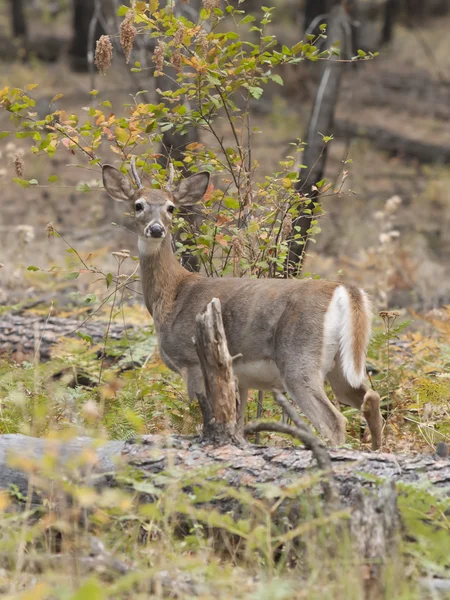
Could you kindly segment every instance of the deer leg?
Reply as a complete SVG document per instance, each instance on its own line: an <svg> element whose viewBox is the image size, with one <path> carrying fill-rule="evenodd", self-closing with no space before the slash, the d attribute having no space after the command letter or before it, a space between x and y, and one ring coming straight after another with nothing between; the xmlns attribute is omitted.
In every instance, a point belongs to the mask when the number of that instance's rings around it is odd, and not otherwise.
<svg viewBox="0 0 450 600"><path fill-rule="evenodd" d="M211 408L206 398L204 378L200 366L197 366L182 370L181 374L186 384L188 393L189 399L192 402L196 400L199 402L202 413L203 421L204 425L210 422L212 418Z"/></svg>
<svg viewBox="0 0 450 600"><path fill-rule="evenodd" d="M336 396L340 403L362 410L370 431L372 440L372 450L380 449L382 438L383 419L380 410L380 398L378 394L363 384L358 388L351 387L344 377L339 360L337 360L333 370L328 373L327 377Z"/></svg>
<svg viewBox="0 0 450 600"><path fill-rule="evenodd" d="M239 394L240 400L239 404L238 425L238 429L242 432L244 428L245 422L246 411L248 396L248 388L239 387Z"/></svg>
<svg viewBox="0 0 450 600"><path fill-rule="evenodd" d="M345 436L347 419L335 408L326 395L324 389L322 376L320 372L312 374L308 374L308 370L297 365L295 369L283 375L283 383L290 396L294 399L301 410L313 425L319 432L321 436L329 440L332 445L342 445L345 441Z"/></svg>

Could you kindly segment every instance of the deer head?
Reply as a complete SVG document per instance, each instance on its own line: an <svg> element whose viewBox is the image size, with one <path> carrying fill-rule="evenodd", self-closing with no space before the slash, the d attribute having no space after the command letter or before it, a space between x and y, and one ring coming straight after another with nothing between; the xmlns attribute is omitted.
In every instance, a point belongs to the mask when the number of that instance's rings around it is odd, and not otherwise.
<svg viewBox="0 0 450 600"><path fill-rule="evenodd" d="M201 200L205 194L208 187L210 176L206 171L196 173L185 179L176 187L172 190L168 189L158 189L141 187L138 177L137 181L139 188L135 190L129 178L117 169L110 165L104 165L102 170L104 187L111 198L117 201L126 203L130 212L134 214L136 233L143 238L156 250L170 231L174 211L176 207L193 205Z"/></svg>

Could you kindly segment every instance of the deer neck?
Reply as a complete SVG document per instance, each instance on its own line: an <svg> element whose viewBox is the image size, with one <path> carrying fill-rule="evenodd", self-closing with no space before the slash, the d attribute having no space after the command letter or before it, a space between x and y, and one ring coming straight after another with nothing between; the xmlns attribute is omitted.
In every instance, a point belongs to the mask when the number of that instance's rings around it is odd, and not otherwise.
<svg viewBox="0 0 450 600"><path fill-rule="evenodd" d="M153 240L140 236L138 242L142 285L144 297L147 308L152 316L157 330L164 324L174 309L179 286L185 279L194 276L180 265L172 249L171 236L166 236L160 244L155 244Z"/></svg>

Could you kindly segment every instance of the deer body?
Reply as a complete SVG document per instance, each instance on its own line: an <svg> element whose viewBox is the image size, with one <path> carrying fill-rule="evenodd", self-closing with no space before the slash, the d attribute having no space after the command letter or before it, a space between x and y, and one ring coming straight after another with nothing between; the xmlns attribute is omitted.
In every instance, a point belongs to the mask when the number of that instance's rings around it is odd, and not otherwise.
<svg viewBox="0 0 450 600"><path fill-rule="evenodd" d="M104 186L113 198L129 202L135 209L142 284L145 303L154 321L162 358L169 368L179 373L185 379L191 400L204 391L203 377L194 343L196 317L214 297L220 298L224 326L230 353L238 357L232 362L240 393L240 421L243 425L248 389L270 390L279 389L287 391L321 434L335 444L342 444L345 439L346 420L329 400L324 392L324 379L328 378L339 401L363 410L371 431L373 448L380 447L382 418L379 409L379 396L365 386L365 356L370 334L370 306L364 291L337 283L318 280L258 280L242 278L208 278L187 271L179 263L173 253L169 231L173 206L200 201L206 191L209 179L207 174L199 173L183 181L173 194L159 190L135 191L127 178L113 167L104 166Z"/></svg>

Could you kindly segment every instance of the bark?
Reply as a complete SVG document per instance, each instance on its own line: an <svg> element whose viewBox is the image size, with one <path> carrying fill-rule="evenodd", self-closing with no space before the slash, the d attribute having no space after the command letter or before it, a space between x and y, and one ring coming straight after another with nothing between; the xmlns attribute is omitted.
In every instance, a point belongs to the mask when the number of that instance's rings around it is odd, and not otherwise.
<svg viewBox="0 0 450 600"><path fill-rule="evenodd" d="M63 440L34 438L18 434L0 435L0 489L8 489L15 484L23 495L27 493L30 466L23 459L38 460L47 453L58 454L58 463L52 473L52 477L73 471L74 460L89 448L95 453L96 461L86 469L86 479L100 487L112 487L117 485L123 470L130 466L136 469L139 476L151 482L153 475L174 467L186 473L187 477L203 469L233 488L258 486L258 484L272 484L283 487L294 482L314 469L316 464L311 451L297 447L268 447L248 445L240 447L231 444L219 446L193 438L176 435L151 435L127 441L100 441L85 437ZM374 490L379 488L382 479L392 482L426 484L446 494L450 495L450 461L433 454L411 455L396 455L385 453L373 453L342 449L331 449L329 453L334 471L338 492L343 504L357 504L361 490ZM50 488L48 474L38 479L34 468L33 482L36 490L35 502L40 503ZM14 461L14 457L23 460Z"/></svg>
<svg viewBox="0 0 450 600"><path fill-rule="evenodd" d="M366 563L362 565L363 572L364 592L364 600L376 600L387 596L383 584L384 579L383 574L384 567L387 562L395 562L399 550L400 532L400 521L397 503L397 496L394 482L390 481L383 485L370 496L359 489L357 500L354 506L350 523L350 528L354 545L358 556L364 557Z"/></svg>
<svg viewBox="0 0 450 600"><path fill-rule="evenodd" d="M90 320L80 327L81 322L75 319L51 317L25 316L9 314L0 316L0 353L21 354L17 359L30 355L34 355L38 346L40 359L48 359L51 354L52 346L63 337L77 337L79 331L91 336L94 344L103 341L107 328L107 323L100 321ZM122 324L111 323L108 337L114 340L121 340L124 335L124 328Z"/></svg>
<svg viewBox="0 0 450 600"><path fill-rule="evenodd" d="M220 299L213 299L208 305L204 313L198 315L196 319L196 349L199 357L205 385L205 394L198 394L203 417L203 433L204 439L216 443L236 443L240 446L244 441L237 425L237 410L239 406L239 397L237 383L233 373L232 358L229 353L222 319Z"/></svg>
<svg viewBox="0 0 450 600"><path fill-rule="evenodd" d="M308 167L299 173L300 180L296 187L299 194L309 196L314 202L317 198L317 192L312 186L322 179L325 171L328 144L324 144L319 132L325 135L331 134L336 109L343 70L343 65L336 62L338 57L333 56L325 65L314 102L307 135L307 146L302 160ZM296 275L301 269L302 262L308 239L308 232L311 225L312 215L303 212L301 207L300 213L293 221L293 231L297 238L290 239L286 275ZM349 38L350 24L349 15L343 5L338 5L332 11L329 18L328 45L340 40L340 58L346 58L351 42ZM310 204L306 208L311 209Z"/></svg>

